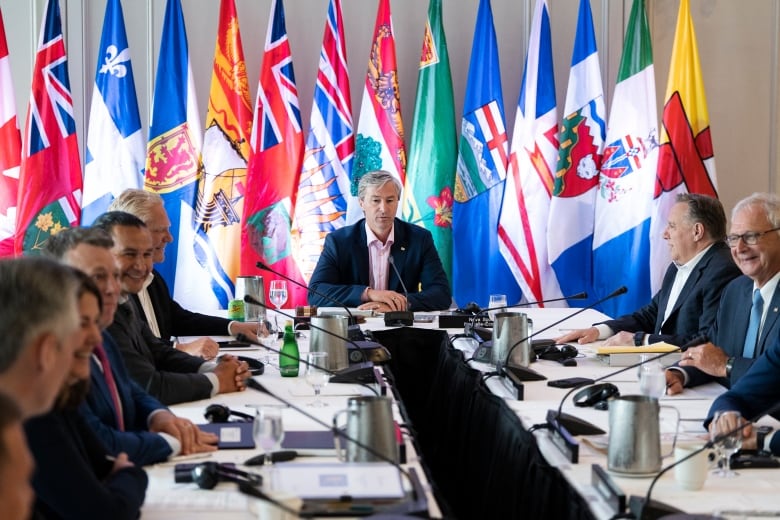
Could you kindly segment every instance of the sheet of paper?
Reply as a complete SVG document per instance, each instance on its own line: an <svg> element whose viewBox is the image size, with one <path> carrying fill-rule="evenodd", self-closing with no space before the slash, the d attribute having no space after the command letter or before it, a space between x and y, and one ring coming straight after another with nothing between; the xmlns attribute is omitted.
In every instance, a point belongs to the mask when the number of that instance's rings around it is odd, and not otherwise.
<svg viewBox="0 0 780 520"><path fill-rule="evenodd" d="M271 480L274 491L287 493L306 499L336 499L340 497L350 497L354 499L384 498L389 499L403 497L401 475L397 468L388 464L380 463L326 463L316 464L294 463L280 463L275 465Z"/></svg>

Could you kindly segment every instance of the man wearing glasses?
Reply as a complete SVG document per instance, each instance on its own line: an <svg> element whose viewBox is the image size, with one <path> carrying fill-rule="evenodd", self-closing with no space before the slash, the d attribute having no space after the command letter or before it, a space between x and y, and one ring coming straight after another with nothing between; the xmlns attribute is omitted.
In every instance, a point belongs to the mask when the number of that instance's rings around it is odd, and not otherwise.
<svg viewBox="0 0 780 520"><path fill-rule="evenodd" d="M716 318L708 334L710 342L688 349L683 355L678 367L667 369L667 393L674 394L682 392L684 386L690 387L715 380L729 389L741 377L780 333L780 293L777 289L780 278L780 198L774 194L756 193L737 203L732 212L731 228L726 240L736 264L743 274L728 284L723 291Z"/></svg>

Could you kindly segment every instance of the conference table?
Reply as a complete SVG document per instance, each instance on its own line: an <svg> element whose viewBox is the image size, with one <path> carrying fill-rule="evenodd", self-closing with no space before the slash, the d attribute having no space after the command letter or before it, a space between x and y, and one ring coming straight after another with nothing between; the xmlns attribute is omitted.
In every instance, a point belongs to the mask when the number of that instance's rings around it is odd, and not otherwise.
<svg viewBox="0 0 780 520"><path fill-rule="evenodd" d="M395 413L399 422L407 425L406 445L409 466L416 468L425 489L429 517L605 519L616 517L610 505L591 480L593 464L607 469L607 435L579 437L579 462L571 463L552 438L549 429L532 427L544 423L549 409L557 409L568 390L550 387L543 381L524 382L523 400L514 399L504 380L493 375L493 366L470 360L477 342L463 337L463 329L438 329L437 320L408 327L385 327L382 317L371 317L361 327L374 332L374 338L388 348L393 357L384 369L396 396ZM709 475L701 491L683 491L676 483L673 470L663 475L655 485L652 497L688 513L722 513L727 518L755 518L779 514L780 471L772 469L739 470L739 476L729 479ZM267 518L269 505L240 494L232 483L221 484L214 490L202 490L191 484L173 484L173 461L149 467L150 483L143 518L174 518L186 513L187 518ZM714 383L660 399L661 404L675 407L681 415L677 444L704 444L708 436L701 423L712 401L723 389ZM578 376L596 379L616 371L595 356L598 343L580 346L576 367L566 367L554 361L535 361L530 367L550 380ZM240 393L221 395L212 400L173 406L175 413L203 423L202 414L208 402L220 402L238 410L253 413L252 405L274 402L269 396L249 390ZM311 401L312 392L302 377L282 379L272 367L257 380L296 403ZM329 406L321 409L305 408L329 424L335 412L345 407L347 396L367 393L368 389L353 385L330 384L324 390ZM587 310L537 335L537 339L554 338L571 329L582 328L607 318L597 311ZM538 332L573 313L572 308L523 309L532 320ZM576 408L570 397L564 401L561 409L608 431L609 412L588 408ZM627 496L644 496L652 479L610 475L614 483ZM618 386L621 395L639 394L636 368L606 379ZM284 409L285 429L319 429L323 427L290 409ZM663 451L670 451L676 423L662 412L660 426ZM207 459L240 463L252 453L245 450L221 450ZM760 423L780 426L775 420L764 418ZM242 354L261 356L259 350ZM663 459L665 467L673 458ZM302 352L308 347L303 339Z"/></svg>

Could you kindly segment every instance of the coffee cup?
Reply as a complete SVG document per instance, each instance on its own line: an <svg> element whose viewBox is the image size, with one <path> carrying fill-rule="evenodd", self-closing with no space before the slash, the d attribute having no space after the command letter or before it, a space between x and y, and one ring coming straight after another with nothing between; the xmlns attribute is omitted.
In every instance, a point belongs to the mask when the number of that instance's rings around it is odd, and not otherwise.
<svg viewBox="0 0 780 520"><path fill-rule="evenodd" d="M677 445L674 451L674 458L677 465L674 467L675 479L681 488L687 490L694 491L702 489L707 476L709 463L708 458L708 450L702 450L702 445ZM693 455L697 450L701 450L700 452Z"/></svg>

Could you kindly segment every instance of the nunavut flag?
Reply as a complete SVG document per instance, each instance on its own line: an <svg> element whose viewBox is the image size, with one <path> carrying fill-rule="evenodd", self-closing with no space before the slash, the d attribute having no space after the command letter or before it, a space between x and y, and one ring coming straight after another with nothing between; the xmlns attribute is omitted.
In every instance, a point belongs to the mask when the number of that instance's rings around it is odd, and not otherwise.
<svg viewBox="0 0 780 520"><path fill-rule="evenodd" d="M707 105L694 28L688 0L682 0L680 5L662 119L662 129L654 197L654 209L650 235L651 247L651 272L654 293L660 288L663 275L670 261L668 247L662 237L669 211L678 193L696 193L717 197L717 184Z"/></svg>
<svg viewBox="0 0 780 520"><path fill-rule="evenodd" d="M302 162L303 140L300 111L290 46L287 34L282 0L273 0L272 4L256 101L247 176L247 193L244 209L244 222L241 239L241 275L260 273L255 263L260 260L272 268L302 283L302 279L293 254L291 223ZM288 284L288 300L285 305L292 308L306 304L306 289ZM266 282L265 289L267 294L271 284Z"/></svg>
<svg viewBox="0 0 780 520"><path fill-rule="evenodd" d="M21 156L21 136L19 131L9 58L4 25L0 14L0 257L12 256L14 252L14 237L16 221L16 210L18 195L18 184Z"/></svg>
<svg viewBox="0 0 780 520"><path fill-rule="evenodd" d="M30 98L25 127L25 137L19 183L18 215L15 242L15 254L39 254L48 238L64 228L79 225L82 188L82 178L72 99L68 75L66 51L62 32L59 0L50 0L46 6L35 60Z"/></svg>

